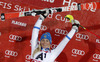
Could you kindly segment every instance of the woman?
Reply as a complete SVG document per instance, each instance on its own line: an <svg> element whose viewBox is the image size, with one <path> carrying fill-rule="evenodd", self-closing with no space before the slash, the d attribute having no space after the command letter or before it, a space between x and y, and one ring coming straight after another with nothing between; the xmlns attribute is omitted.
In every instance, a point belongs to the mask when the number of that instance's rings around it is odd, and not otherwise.
<svg viewBox="0 0 100 62"><path fill-rule="evenodd" d="M73 36L78 29L80 23L78 21L74 20L71 20L74 18L70 15L67 15L66 18L70 20L72 23L72 29L71 30L66 36L55 49L51 50L50 47L52 43L52 39L50 33L48 32L44 33L41 37L40 39L40 43L38 43L38 36L41 25L44 20L49 14L49 9L47 9L43 10L47 12L45 14L41 14L39 18L35 24L33 29L31 41L32 46L31 44L32 47L31 52L31 56L32 62L34 61L35 62L54 62L54 61L59 55L63 50L65 46L66 46L69 41Z"/></svg>

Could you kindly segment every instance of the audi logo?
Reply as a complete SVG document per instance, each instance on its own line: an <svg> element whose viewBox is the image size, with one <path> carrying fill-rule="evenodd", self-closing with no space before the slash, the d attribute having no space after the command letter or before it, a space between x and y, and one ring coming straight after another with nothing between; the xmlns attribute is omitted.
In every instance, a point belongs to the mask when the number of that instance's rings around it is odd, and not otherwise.
<svg viewBox="0 0 100 62"><path fill-rule="evenodd" d="M10 50L6 50L5 53L7 55L14 56L15 58L18 54L18 53Z"/></svg>
<svg viewBox="0 0 100 62"><path fill-rule="evenodd" d="M85 55L85 52L83 50L73 49L72 50L73 55L74 54L81 55L81 56Z"/></svg>
<svg viewBox="0 0 100 62"><path fill-rule="evenodd" d="M22 40L22 37L20 36L14 35L12 34L8 37L13 40L20 41Z"/></svg>
<svg viewBox="0 0 100 62"><path fill-rule="evenodd" d="M95 59L100 59L100 54L94 54L93 57Z"/></svg>
<svg viewBox="0 0 100 62"><path fill-rule="evenodd" d="M63 30L56 28L55 31L55 33L65 35L69 34L68 33L68 31L64 30Z"/></svg>
<svg viewBox="0 0 100 62"><path fill-rule="evenodd" d="M76 35L77 38L87 40L89 39L89 36L87 35L82 34L78 33Z"/></svg>
<svg viewBox="0 0 100 62"><path fill-rule="evenodd" d="M26 59L29 60L31 59L31 55L26 55Z"/></svg>
<svg viewBox="0 0 100 62"><path fill-rule="evenodd" d="M41 25L41 30L47 30L47 27L43 25Z"/></svg>

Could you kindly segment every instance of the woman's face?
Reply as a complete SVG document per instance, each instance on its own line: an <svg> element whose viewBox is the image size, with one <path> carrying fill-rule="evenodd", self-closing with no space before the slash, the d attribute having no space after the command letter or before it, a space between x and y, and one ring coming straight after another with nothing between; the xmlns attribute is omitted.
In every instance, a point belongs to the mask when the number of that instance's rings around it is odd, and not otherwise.
<svg viewBox="0 0 100 62"><path fill-rule="evenodd" d="M43 48L50 48L50 43L48 39L42 39L40 43L40 44L42 47Z"/></svg>

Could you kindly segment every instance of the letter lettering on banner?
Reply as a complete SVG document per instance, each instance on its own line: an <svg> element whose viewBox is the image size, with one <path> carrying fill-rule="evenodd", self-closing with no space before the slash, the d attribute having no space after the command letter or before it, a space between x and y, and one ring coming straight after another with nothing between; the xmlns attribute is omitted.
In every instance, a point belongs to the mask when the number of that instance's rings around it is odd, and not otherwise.
<svg viewBox="0 0 100 62"><path fill-rule="evenodd" d="M50 0L51 3L54 3L55 0Z"/></svg>
<svg viewBox="0 0 100 62"><path fill-rule="evenodd" d="M65 3L68 3L68 6L70 6L71 0L68 1L64 0L63 1L63 5L65 5Z"/></svg>
<svg viewBox="0 0 100 62"><path fill-rule="evenodd" d="M5 9L11 9L12 4L3 2L0 2L0 6L1 6Z"/></svg>
<svg viewBox="0 0 100 62"><path fill-rule="evenodd" d="M23 7L22 6L16 5L15 6L14 10L17 11L21 11L19 12L26 11L26 7L21 8ZM30 8L27 9L30 10Z"/></svg>
<svg viewBox="0 0 100 62"><path fill-rule="evenodd" d="M64 21L66 22L64 23L69 22L66 18L63 17L59 14L58 13L55 17L56 20Z"/></svg>
<svg viewBox="0 0 100 62"><path fill-rule="evenodd" d="M28 25L25 23L21 22L13 20L12 19L12 24L13 24L26 27Z"/></svg>
<svg viewBox="0 0 100 62"><path fill-rule="evenodd" d="M55 18L58 20L60 20L60 16L62 15L58 14L57 14Z"/></svg>
<svg viewBox="0 0 100 62"><path fill-rule="evenodd" d="M50 2L50 3L54 3L54 0L41 0L43 1Z"/></svg>
<svg viewBox="0 0 100 62"><path fill-rule="evenodd" d="M96 43L100 43L100 39L96 39Z"/></svg>
<svg viewBox="0 0 100 62"><path fill-rule="evenodd" d="M19 5L15 5L15 9L13 10L18 11L18 9Z"/></svg>
<svg viewBox="0 0 100 62"><path fill-rule="evenodd" d="M3 6L3 2L0 2L0 6Z"/></svg>
<svg viewBox="0 0 100 62"><path fill-rule="evenodd" d="M52 18L53 16L53 14L54 13L50 14L49 13L48 18Z"/></svg>
<svg viewBox="0 0 100 62"><path fill-rule="evenodd" d="M5 3L3 8L10 9L11 9L11 5L13 4L9 4Z"/></svg>
<svg viewBox="0 0 100 62"><path fill-rule="evenodd" d="M76 2L72 2L71 7L70 11L71 10L73 10L77 9L77 5L76 7L77 3Z"/></svg>
<svg viewBox="0 0 100 62"><path fill-rule="evenodd" d="M23 9L20 5L19 7L19 11L22 11L20 12L25 11L25 6Z"/></svg>

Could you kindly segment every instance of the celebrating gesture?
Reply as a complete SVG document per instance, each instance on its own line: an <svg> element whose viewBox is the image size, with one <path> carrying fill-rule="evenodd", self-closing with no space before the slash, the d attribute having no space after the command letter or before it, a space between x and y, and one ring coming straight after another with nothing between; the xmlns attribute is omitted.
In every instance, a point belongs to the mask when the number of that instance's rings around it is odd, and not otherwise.
<svg viewBox="0 0 100 62"><path fill-rule="evenodd" d="M79 21L71 19L72 18L68 17L72 15L67 15L66 18L70 20L72 23L72 29L71 30L64 38L55 49L52 50L50 47L52 43L52 38L50 33L48 32L47 32L43 34L42 35L40 39L40 43L38 43L38 37L39 31L41 27L41 25L42 23L49 14L49 9L42 9L45 10L46 13L42 14L40 14L40 16L36 23L35 24L32 32L31 45L32 43L31 53L31 57L32 61L36 61L47 62L54 62L55 60L63 50L67 44L74 35L78 30L79 25L80 25Z"/></svg>

